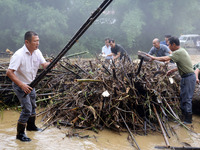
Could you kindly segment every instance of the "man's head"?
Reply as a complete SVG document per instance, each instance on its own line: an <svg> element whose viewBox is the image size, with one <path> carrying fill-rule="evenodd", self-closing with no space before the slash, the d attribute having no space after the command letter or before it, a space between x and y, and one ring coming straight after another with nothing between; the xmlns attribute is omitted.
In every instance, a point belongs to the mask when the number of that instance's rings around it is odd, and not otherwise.
<svg viewBox="0 0 200 150"><path fill-rule="evenodd" d="M165 40L168 46L168 39L172 36L170 35L165 35Z"/></svg>
<svg viewBox="0 0 200 150"><path fill-rule="evenodd" d="M153 43L153 46L158 49L160 48L160 42L158 38L155 38L152 43Z"/></svg>
<svg viewBox="0 0 200 150"><path fill-rule="evenodd" d="M37 49L38 49L39 43L39 38L38 34L32 31L28 31L27 33L26 31L24 38L25 44L27 48L30 52L32 52Z"/></svg>
<svg viewBox="0 0 200 150"><path fill-rule="evenodd" d="M105 44L108 48L109 44L109 40L111 40L109 38L105 38Z"/></svg>
<svg viewBox="0 0 200 150"><path fill-rule="evenodd" d="M112 49L113 48L115 47L115 40L111 39L110 38L109 43Z"/></svg>
<svg viewBox="0 0 200 150"><path fill-rule="evenodd" d="M178 38L176 37L171 37L167 40L169 40L168 44L169 42L169 46L170 50L174 51L180 48L180 42Z"/></svg>

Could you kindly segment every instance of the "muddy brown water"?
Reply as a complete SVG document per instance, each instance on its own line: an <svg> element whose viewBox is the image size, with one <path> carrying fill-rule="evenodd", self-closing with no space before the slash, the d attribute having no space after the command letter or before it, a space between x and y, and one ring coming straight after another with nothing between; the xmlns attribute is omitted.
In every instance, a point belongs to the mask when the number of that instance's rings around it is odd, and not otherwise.
<svg viewBox="0 0 200 150"><path fill-rule="evenodd" d="M75 129L73 132L80 133L81 136L89 135L90 138L70 137L66 137L66 133L72 132L71 128L63 128L59 129L53 126L48 128L42 132L32 132L28 131L27 134L32 140L31 142L22 142L16 139L16 123L19 117L19 112L11 110L5 110L0 113L0 150L61 150L80 150L78 149L85 150L127 150L131 149L135 150L135 148L131 145L127 139L129 133L116 133L112 131L106 129L98 133L98 134L91 131L83 130L79 130ZM185 146L185 143L187 143L194 147L200 147L200 116L195 116L194 114L193 121L193 129L196 133L191 132L187 130L181 126L177 125L177 123L170 123L170 124L176 132L177 136L170 134L171 138L168 138L169 142L171 146ZM134 135L135 138L139 146L142 150L154 150L156 146L165 146L164 138L160 133L154 132L146 136ZM37 121L38 126L41 127L42 123L40 122L41 118L38 118Z"/></svg>

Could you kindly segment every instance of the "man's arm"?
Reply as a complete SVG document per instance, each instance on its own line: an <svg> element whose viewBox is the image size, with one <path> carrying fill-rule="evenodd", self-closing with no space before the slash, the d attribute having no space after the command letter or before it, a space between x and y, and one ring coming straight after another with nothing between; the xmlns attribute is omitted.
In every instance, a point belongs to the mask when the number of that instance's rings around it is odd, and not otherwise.
<svg viewBox="0 0 200 150"><path fill-rule="evenodd" d="M168 76L172 74L173 72L178 71L178 68L174 68L174 69L169 70L167 73Z"/></svg>
<svg viewBox="0 0 200 150"><path fill-rule="evenodd" d="M40 65L43 67L44 70L50 63L51 62L46 62Z"/></svg>
<svg viewBox="0 0 200 150"><path fill-rule="evenodd" d="M103 46L101 51L104 56L105 54L104 47Z"/></svg>
<svg viewBox="0 0 200 150"><path fill-rule="evenodd" d="M114 56L114 53L111 53L106 56Z"/></svg>
<svg viewBox="0 0 200 150"><path fill-rule="evenodd" d="M28 94L32 91L32 87L28 86L30 85L25 84L19 80L15 74L14 73L15 70L9 69L8 69L6 73L7 76L17 85L27 94Z"/></svg>
<svg viewBox="0 0 200 150"><path fill-rule="evenodd" d="M152 60L156 60L164 62L167 61L171 60L172 59L168 56L158 57L151 56L153 55L146 54L146 56L150 57Z"/></svg>
<svg viewBox="0 0 200 150"><path fill-rule="evenodd" d="M196 76L196 83L199 84L199 80L198 76L200 72L200 70L197 68L194 72Z"/></svg>
<svg viewBox="0 0 200 150"><path fill-rule="evenodd" d="M114 60L118 58L119 58L121 53L119 52L118 51L116 56L113 56L113 58Z"/></svg>
<svg viewBox="0 0 200 150"><path fill-rule="evenodd" d="M154 52L154 47L153 47L149 50L148 54L151 55L152 55L156 52Z"/></svg>

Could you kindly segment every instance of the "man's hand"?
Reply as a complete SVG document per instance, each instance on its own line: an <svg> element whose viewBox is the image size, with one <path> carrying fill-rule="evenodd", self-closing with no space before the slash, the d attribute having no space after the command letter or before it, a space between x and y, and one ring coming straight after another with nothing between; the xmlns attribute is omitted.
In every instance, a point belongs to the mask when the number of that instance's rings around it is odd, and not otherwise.
<svg viewBox="0 0 200 150"><path fill-rule="evenodd" d="M145 54L146 56L152 58L148 61L150 61L154 60L155 57L151 55L147 54Z"/></svg>
<svg viewBox="0 0 200 150"><path fill-rule="evenodd" d="M170 70L167 72L167 76L170 76L173 72L174 71Z"/></svg>
<svg viewBox="0 0 200 150"><path fill-rule="evenodd" d="M102 57L107 57L107 55L106 54L102 54Z"/></svg>
<svg viewBox="0 0 200 150"><path fill-rule="evenodd" d="M199 80L200 79L196 78L196 83L199 84Z"/></svg>
<svg viewBox="0 0 200 150"><path fill-rule="evenodd" d="M175 72L176 71L178 71L178 68L173 68L175 69L172 69L167 72L167 76L168 76Z"/></svg>
<svg viewBox="0 0 200 150"><path fill-rule="evenodd" d="M194 71L196 78L196 83L199 84L199 77L198 79L200 71L198 68Z"/></svg>
<svg viewBox="0 0 200 150"><path fill-rule="evenodd" d="M19 87L27 94L31 93L32 89L33 90L31 86L30 88L30 86L26 84L23 84Z"/></svg>

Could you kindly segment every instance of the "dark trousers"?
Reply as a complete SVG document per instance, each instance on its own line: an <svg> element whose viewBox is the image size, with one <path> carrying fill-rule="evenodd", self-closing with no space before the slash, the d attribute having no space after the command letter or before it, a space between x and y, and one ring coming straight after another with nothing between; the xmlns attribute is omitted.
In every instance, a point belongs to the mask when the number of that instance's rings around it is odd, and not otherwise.
<svg viewBox="0 0 200 150"><path fill-rule="evenodd" d="M33 88L33 89L30 94L29 94L24 97L24 93L25 94L21 88L14 83L12 84L13 88L13 89L20 102L22 108L22 112L21 113L18 121L21 123L27 123L28 120L30 116L35 115L36 115L35 109L36 107L36 95L35 88Z"/></svg>
<svg viewBox="0 0 200 150"><path fill-rule="evenodd" d="M181 84L180 99L181 99L180 104L181 109L187 114L192 114L192 100L195 88L196 81L196 77L194 73L192 73L190 74L182 77L181 80Z"/></svg>

